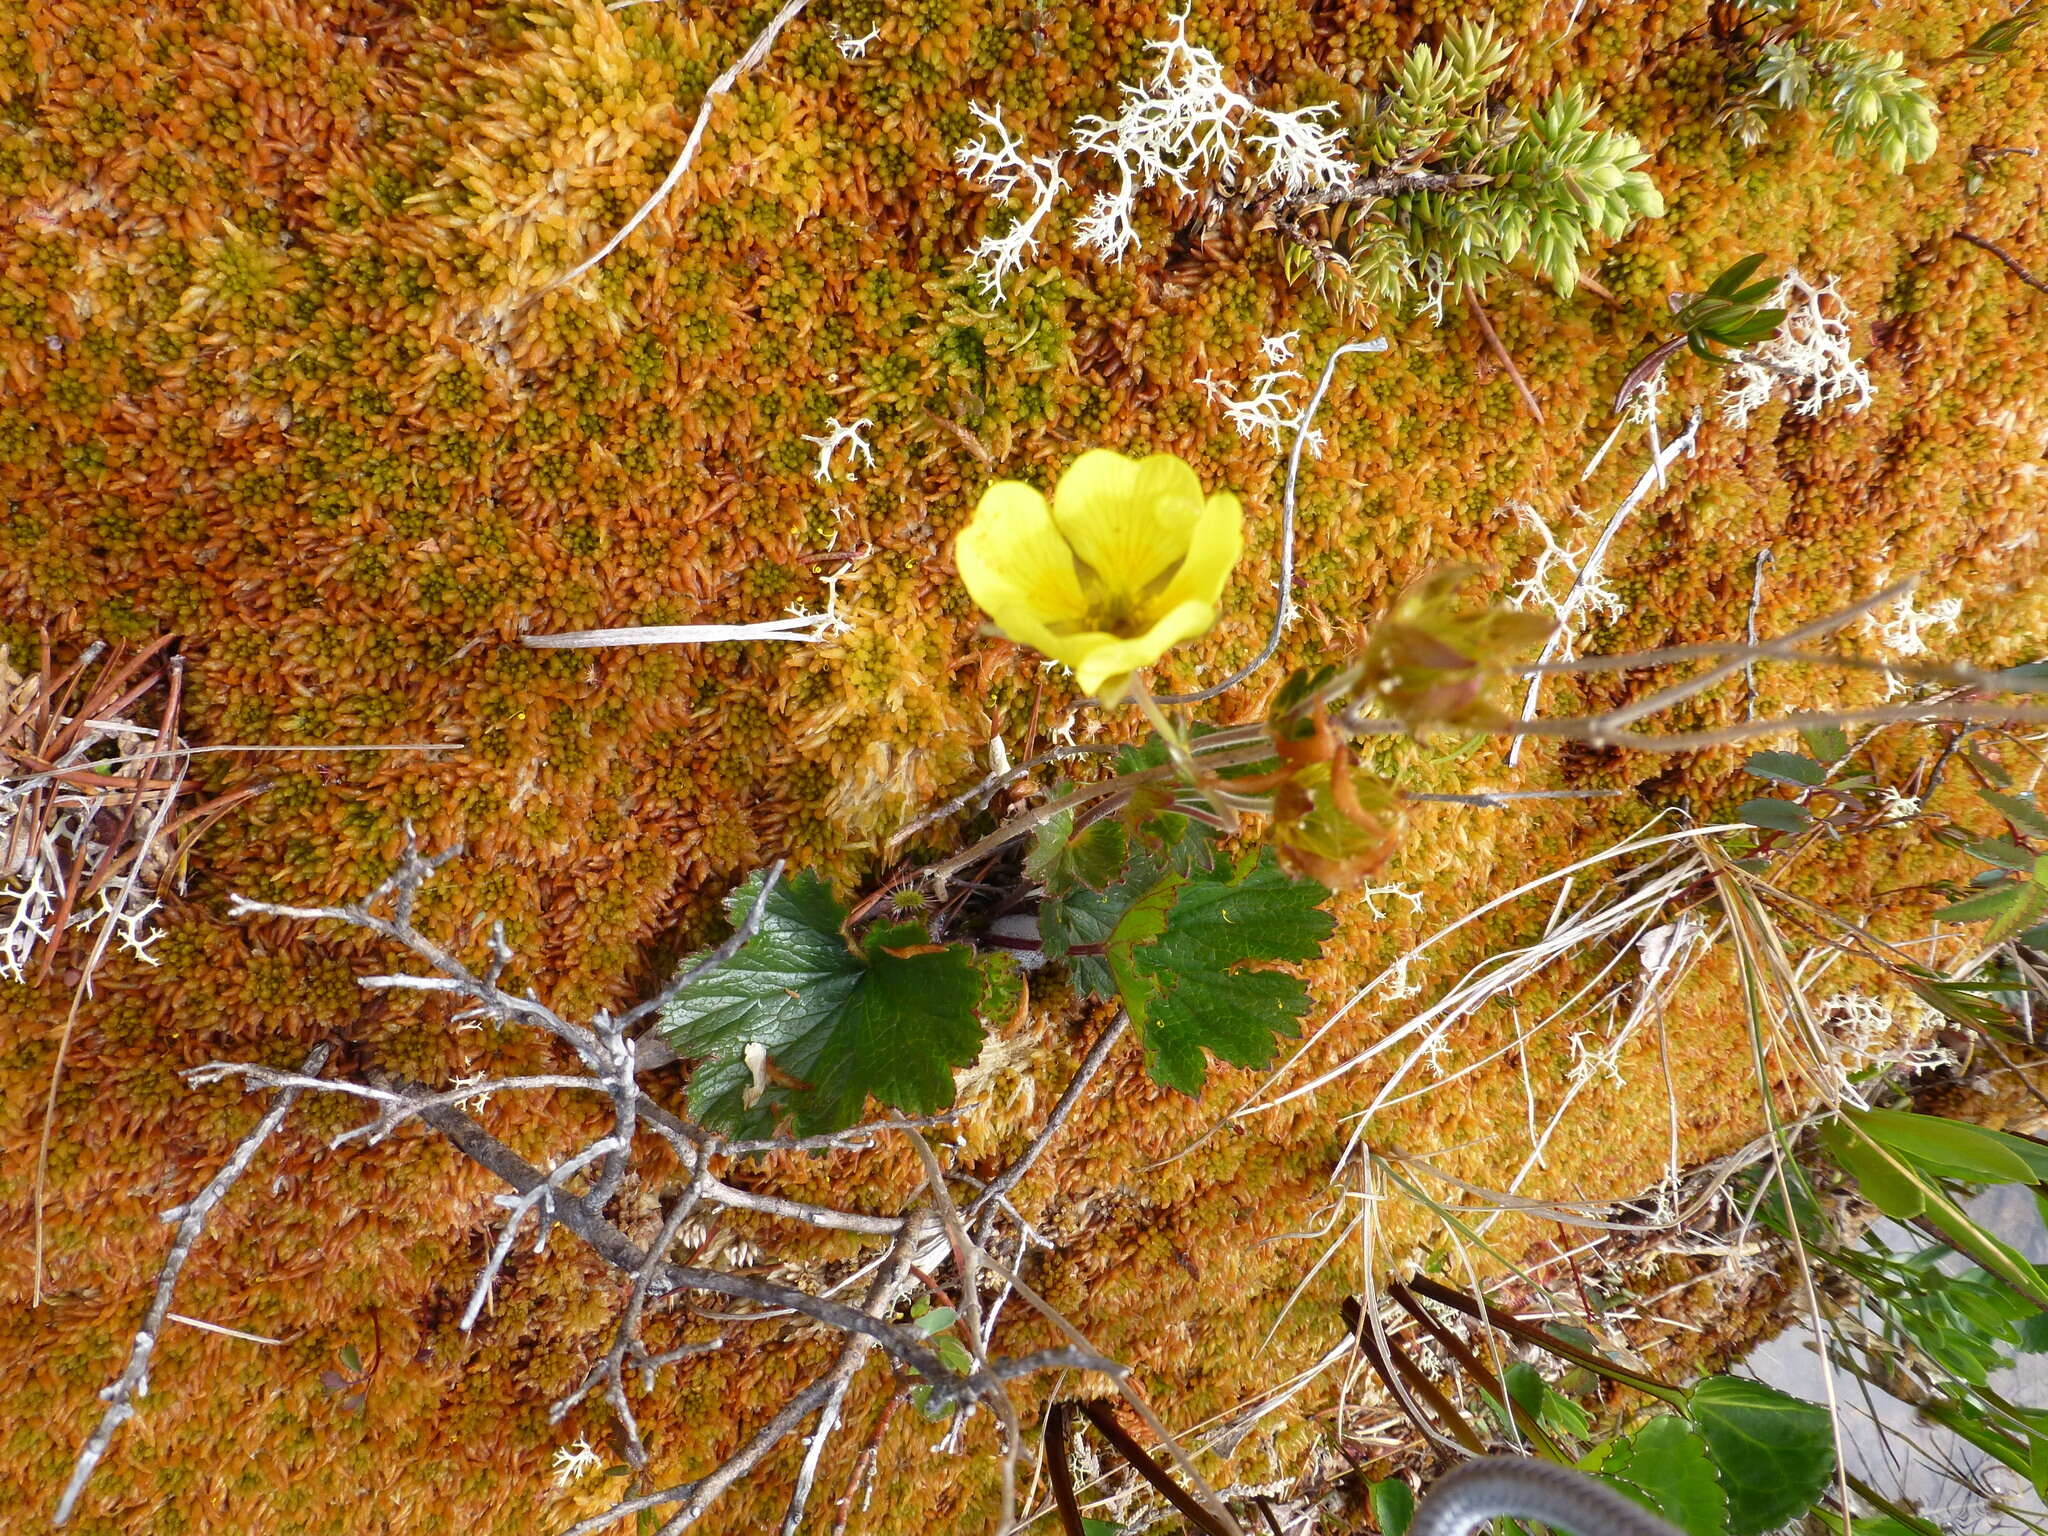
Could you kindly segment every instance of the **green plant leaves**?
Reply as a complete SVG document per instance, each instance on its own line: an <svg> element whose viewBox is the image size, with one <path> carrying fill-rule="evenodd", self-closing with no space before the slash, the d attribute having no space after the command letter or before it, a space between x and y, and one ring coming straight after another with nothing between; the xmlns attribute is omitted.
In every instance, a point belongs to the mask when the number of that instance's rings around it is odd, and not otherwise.
<svg viewBox="0 0 2048 1536"><path fill-rule="evenodd" d="M1413 1520L1416 1504L1415 1496L1407 1483L1396 1477L1370 1484L1368 1499L1374 1522L1383 1536L1405 1536Z"/></svg>
<svg viewBox="0 0 2048 1536"><path fill-rule="evenodd" d="M1738 820L1765 830L1792 833L1803 831L1810 823L1811 817L1804 807L1791 801L1769 798L1747 800L1737 809Z"/></svg>
<svg viewBox="0 0 2048 1536"><path fill-rule="evenodd" d="M1982 789L1982 798L2001 813L2017 828L2031 836L2048 837L2048 815L2032 797Z"/></svg>
<svg viewBox="0 0 2048 1536"><path fill-rule="evenodd" d="M1934 1175L1978 1183L2036 1183L2048 1163L2044 1150L2017 1138L1967 1122L1895 1110L1849 1111L1844 1118L1886 1149Z"/></svg>
<svg viewBox="0 0 2048 1536"><path fill-rule="evenodd" d="M1675 1413L1655 1416L1629 1436L1614 1441L1598 1468L1600 1476L1618 1489L1663 1516L1691 1536L1720 1536L1727 1527L1728 1500L1703 1436Z"/></svg>
<svg viewBox="0 0 2048 1536"><path fill-rule="evenodd" d="M1982 936L1983 943L1996 944L2020 931L2033 927L2048 910L2048 854L2030 858L2027 878L2007 881L1987 891L1933 913L1938 920L1960 923L1991 919L1991 925ZM1989 847L1985 844L1974 844L1971 851Z"/></svg>
<svg viewBox="0 0 2048 1536"><path fill-rule="evenodd" d="M1754 776L1800 786L1816 786L1825 782L1828 772L1822 764L1802 755L1776 751L1762 751L1750 755L1746 761L1746 770Z"/></svg>
<svg viewBox="0 0 2048 1536"><path fill-rule="evenodd" d="M846 911L818 876L805 871L778 885L768 898L760 928L728 962L684 989L665 1010L661 1029L680 1056L700 1058L688 1085L690 1113L706 1126L739 1136L766 1136L784 1115L800 1136L828 1133L857 1123L868 1097L907 1113L932 1113L953 1104L953 1068L973 1062L983 1035L984 970L965 946L932 947L921 924L899 924L870 933L856 953L841 934ZM727 900L735 924L750 911L760 885L756 874Z"/></svg>
<svg viewBox="0 0 2048 1536"><path fill-rule="evenodd" d="M1256 962L1314 960L1335 923L1321 905L1329 893L1316 882L1291 880L1279 869L1269 849L1231 869L1165 875L1127 908L1107 940L1107 965L1157 1081L1191 1095L1199 1092L1206 1075L1205 1052L1241 1066L1264 1067L1272 1058L1275 1036L1293 1036L1309 1002L1305 985L1292 975L1259 967Z"/></svg>
<svg viewBox="0 0 2048 1536"><path fill-rule="evenodd" d="M1025 863L1025 877L1044 886L1049 894L1060 895L1081 887L1102 891L1122 873L1128 852L1124 826L1114 819L1097 820L1075 835L1072 809L1061 811L1038 829Z"/></svg>
<svg viewBox="0 0 2048 1536"><path fill-rule="evenodd" d="M1755 1536L1783 1525L1812 1506L1834 1472L1835 1457L1827 1411L1756 1381L1724 1375L1706 1378L1691 1391L1688 1410L1718 1470L1727 1505L1725 1530L1732 1536Z"/></svg>

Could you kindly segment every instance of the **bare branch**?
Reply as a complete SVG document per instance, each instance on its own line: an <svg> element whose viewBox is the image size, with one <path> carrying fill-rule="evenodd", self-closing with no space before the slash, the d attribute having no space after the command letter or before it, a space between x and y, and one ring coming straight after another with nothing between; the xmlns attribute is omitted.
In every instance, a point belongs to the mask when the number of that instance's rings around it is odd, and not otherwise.
<svg viewBox="0 0 2048 1536"><path fill-rule="evenodd" d="M695 121L678 156L661 183L626 223L591 256L529 297L527 304L580 278L612 254L670 194L691 165L704 138L713 111L720 97L730 91L742 75L761 62L784 28L804 9L808 0L787 0L744 53L712 82L703 95Z"/></svg>
<svg viewBox="0 0 2048 1536"><path fill-rule="evenodd" d="M1296 422L1295 438L1290 449L1283 501L1280 547L1281 564L1275 615L1267 639L1256 656L1247 664L1218 683L1183 694L1154 696L1157 704L1180 705L1203 702L1229 691L1258 671L1276 652L1293 611L1297 491L1301 459L1315 416L1331 384L1338 361L1348 355L1383 352L1389 344L1384 337L1365 342L1348 343L1335 349L1326 361L1315 390Z"/></svg>
<svg viewBox="0 0 2048 1536"><path fill-rule="evenodd" d="M2000 246L1971 232L1958 230L1955 237L1986 251L1995 257L2023 282L2038 291L2048 294L2048 284L2031 272Z"/></svg>
<svg viewBox="0 0 2048 1536"><path fill-rule="evenodd" d="M644 1019L659 1014L684 987L726 963L759 931L767 905L784 872L786 860L778 857L768 869L746 917L732 934L695 965L680 973L659 990L620 1016L619 1028L628 1030Z"/></svg>
<svg viewBox="0 0 2048 1536"><path fill-rule="evenodd" d="M1018 1184L1042 1154L1079 1103L1084 1092L1129 1026L1128 1014L1120 1010L1113 1021L1102 1032L1081 1062L1049 1114L1045 1125L1015 1160L986 1184L967 1211L970 1218L979 1216Z"/></svg>
<svg viewBox="0 0 2048 1536"><path fill-rule="evenodd" d="M510 1208L511 1215L473 1290L472 1296L458 1324L463 1333L472 1329L491 1287L508 1256L527 1212L540 1203L551 1216L555 1204L556 1180L566 1178L614 1148L613 1139L605 1138L584 1149L561 1163L531 1187L514 1196L498 1196L498 1202ZM545 1216L539 1243L545 1245Z"/></svg>
<svg viewBox="0 0 2048 1536"><path fill-rule="evenodd" d="M120 1427L135 1414L134 1400L147 1395L149 1363L170 1308L178 1278L212 1210L252 1163L257 1153L284 1120L299 1092L295 1087L280 1090L269 1109L199 1194L179 1208L178 1227L159 1273L154 1295L135 1337L129 1359L120 1376L100 1394L108 1406L80 1452L53 1519L58 1528L67 1524L87 1483ZM302 1071L315 1074L326 1064L331 1048L323 1044L309 1053Z"/></svg>

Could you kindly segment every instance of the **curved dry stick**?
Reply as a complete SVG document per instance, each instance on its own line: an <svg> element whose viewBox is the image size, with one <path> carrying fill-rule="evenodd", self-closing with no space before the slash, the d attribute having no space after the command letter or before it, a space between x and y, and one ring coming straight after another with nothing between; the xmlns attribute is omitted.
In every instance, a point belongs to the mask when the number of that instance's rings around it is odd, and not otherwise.
<svg viewBox="0 0 2048 1536"><path fill-rule="evenodd" d="M1186 693L1154 695L1156 704L1182 705L1207 701L1239 685L1266 664L1276 652L1294 607L1292 593L1295 559L1296 499L1301 457L1315 415L1332 383L1337 362L1347 355L1385 352L1389 344L1384 337L1370 341L1347 343L1337 348L1327 360L1314 392L1295 424L1295 437L1290 452L1282 507L1281 566L1275 615L1265 644L1251 661L1218 683Z"/></svg>
<svg viewBox="0 0 2048 1536"><path fill-rule="evenodd" d="M136 1335L130 1357L120 1376L101 1395L108 1406L82 1448L51 1523L59 1528L67 1524L86 1485L122 1424L135 1415L134 1399L147 1393L149 1363L170 1307L177 1282L209 1214L251 1164L259 1150L284 1120L300 1090L295 1087L280 1090L268 1111L198 1195L165 1216L178 1218L178 1227L159 1274L155 1292ZM321 1070L332 1050L324 1043L309 1054L302 1070L309 1075Z"/></svg>
<svg viewBox="0 0 2048 1536"><path fill-rule="evenodd" d="M698 112L682 150L661 183L629 220L592 255L521 302L519 308L575 281L604 261L645 221L673 190L694 160L706 132L711 115L719 98L731 90L741 76L760 62L785 27L804 9L809 0L787 0L745 52L710 84L701 100Z"/></svg>

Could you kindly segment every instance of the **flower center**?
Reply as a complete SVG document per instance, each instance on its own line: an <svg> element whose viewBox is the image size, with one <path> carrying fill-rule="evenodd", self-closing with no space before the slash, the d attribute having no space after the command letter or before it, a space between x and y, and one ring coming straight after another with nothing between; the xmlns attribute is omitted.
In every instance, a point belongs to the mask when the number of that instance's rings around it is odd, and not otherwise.
<svg viewBox="0 0 2048 1536"><path fill-rule="evenodd" d="M1065 628L1066 634L1085 629L1106 632L1120 639L1138 638L1149 630L1156 617L1152 609L1178 570L1179 561L1139 589L1133 590L1128 585L1108 579L1076 555L1074 562L1088 611L1081 620Z"/></svg>

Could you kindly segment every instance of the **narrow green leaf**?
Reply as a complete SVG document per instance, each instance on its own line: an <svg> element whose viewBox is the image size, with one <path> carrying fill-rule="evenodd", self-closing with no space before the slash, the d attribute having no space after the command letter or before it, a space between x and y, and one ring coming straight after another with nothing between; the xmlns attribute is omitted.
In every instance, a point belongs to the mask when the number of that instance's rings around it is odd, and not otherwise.
<svg viewBox="0 0 2048 1536"><path fill-rule="evenodd" d="M1728 1536L1757 1536L1785 1524L1810 1508L1826 1487L1836 1465L1827 1410L1758 1382L1720 1374L1701 1381L1689 1394L1689 1414L1702 1435L1727 1499Z"/></svg>
<svg viewBox="0 0 2048 1536"><path fill-rule="evenodd" d="M2002 1143L1996 1133L1968 1123L1904 1111L1875 1109L1847 1112L1844 1118L1887 1150L1939 1177L1950 1177L1969 1182L2030 1184L2036 1181L2030 1162Z"/></svg>
<svg viewBox="0 0 2048 1536"><path fill-rule="evenodd" d="M2048 838L2048 814L2031 795L2002 795L1992 787L1978 792L1992 808L2031 838Z"/></svg>
<svg viewBox="0 0 2048 1536"><path fill-rule="evenodd" d="M1853 1130L1839 1123L1829 1123L1819 1131L1819 1141L1838 1165L1855 1180L1862 1195L1881 1212L1899 1221L1908 1221L1923 1213L1926 1201L1917 1183L1902 1173L1858 1139Z"/></svg>
<svg viewBox="0 0 2048 1536"><path fill-rule="evenodd" d="M1932 915L1939 920L1958 923L1982 921L1999 917L2013 904L2024 885L2018 882L2008 882L1991 890L1938 910Z"/></svg>
<svg viewBox="0 0 2048 1536"><path fill-rule="evenodd" d="M2008 839L2000 838L1973 842L1966 845L1964 852L1986 863L2005 869L2031 873L2035 865L2035 855Z"/></svg>
<svg viewBox="0 0 2048 1536"><path fill-rule="evenodd" d="M1767 830L1791 833L1803 832L1810 822L1810 814L1801 806L1785 800L1765 798L1746 801L1737 810L1738 819L1748 824Z"/></svg>
<svg viewBox="0 0 2048 1536"><path fill-rule="evenodd" d="M799 1135L825 1134L857 1123L869 1097L908 1113L932 1113L954 1102L953 1068L970 1064L981 1048L984 978L966 946L932 947L922 926L906 923L870 933L857 954L840 931L847 912L819 877L805 871L780 883L769 896L759 930L728 962L684 989L665 1010L662 1031L679 1056L698 1059L689 1084L690 1113L699 1122L739 1136L767 1136L784 1114ZM750 910L760 885L756 875L734 892L728 904L736 923ZM760 1074L746 1059L749 1046L766 1053Z"/></svg>
<svg viewBox="0 0 2048 1536"><path fill-rule="evenodd" d="M360 1355L356 1347L351 1344L342 1347L339 1353L342 1364L351 1374L361 1374L363 1367Z"/></svg>
<svg viewBox="0 0 2048 1536"><path fill-rule="evenodd" d="M1745 764L1746 770L1752 775L1770 780L1803 786L1815 786L1824 783L1828 773L1822 764L1804 756L1780 751L1762 751L1750 755Z"/></svg>
<svg viewBox="0 0 2048 1536"><path fill-rule="evenodd" d="M1999 944L2017 932L2031 928L2048 910L2048 885L2042 882L2043 868L2037 866L2033 878L2020 886L2010 908L1999 915L1980 938L1986 944Z"/></svg>

